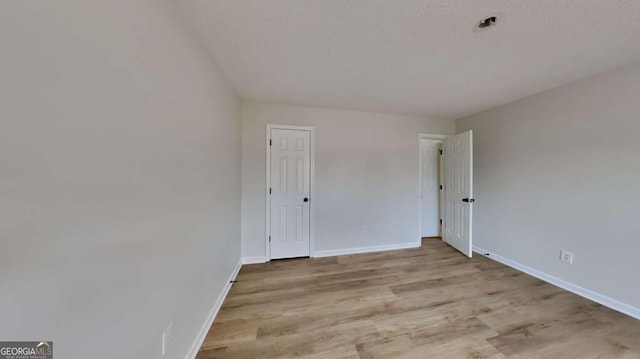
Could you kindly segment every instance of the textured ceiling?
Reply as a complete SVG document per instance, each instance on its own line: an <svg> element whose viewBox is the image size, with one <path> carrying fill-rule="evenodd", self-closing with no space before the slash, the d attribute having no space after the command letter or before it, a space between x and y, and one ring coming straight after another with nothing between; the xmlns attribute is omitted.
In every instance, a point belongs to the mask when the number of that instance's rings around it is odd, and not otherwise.
<svg viewBox="0 0 640 359"><path fill-rule="evenodd" d="M175 0L201 34L218 65L243 99L282 103L389 112L421 114L447 118L457 118L573 81L640 58L640 0L253 0ZM494 12L504 14L497 27L474 33L474 24Z"/></svg>

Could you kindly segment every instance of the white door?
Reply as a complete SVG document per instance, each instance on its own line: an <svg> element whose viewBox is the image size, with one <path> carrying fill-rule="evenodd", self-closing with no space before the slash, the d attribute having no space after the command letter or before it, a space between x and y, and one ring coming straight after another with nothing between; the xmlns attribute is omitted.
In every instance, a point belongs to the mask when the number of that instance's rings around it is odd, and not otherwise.
<svg viewBox="0 0 640 359"><path fill-rule="evenodd" d="M421 237L435 237L440 235L439 192L439 153L440 145L438 142L421 140L420 146L421 150L421 189L420 193L421 199Z"/></svg>
<svg viewBox="0 0 640 359"><path fill-rule="evenodd" d="M310 131L300 130L271 129L270 156L270 254L271 259L300 257L309 256L310 252L309 242L310 236L310 151Z"/></svg>
<svg viewBox="0 0 640 359"><path fill-rule="evenodd" d="M472 166L472 130L457 135L446 137L444 147L445 175L444 195L445 199L445 214L443 224L443 240L470 258L472 254L472 209L473 205Z"/></svg>

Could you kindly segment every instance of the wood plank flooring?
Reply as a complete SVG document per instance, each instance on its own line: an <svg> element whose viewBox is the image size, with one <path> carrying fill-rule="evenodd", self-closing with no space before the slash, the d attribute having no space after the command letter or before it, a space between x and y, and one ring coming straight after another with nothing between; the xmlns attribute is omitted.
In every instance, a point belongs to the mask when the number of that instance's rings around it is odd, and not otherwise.
<svg viewBox="0 0 640 359"><path fill-rule="evenodd" d="M471 259L464 257L438 239L424 239L422 248L326 258L282 260L261 264L243 266L238 277L199 352L197 359L229 358L283 358L300 357L313 359L435 358L640 358L640 321L619 313L478 255Z"/></svg>

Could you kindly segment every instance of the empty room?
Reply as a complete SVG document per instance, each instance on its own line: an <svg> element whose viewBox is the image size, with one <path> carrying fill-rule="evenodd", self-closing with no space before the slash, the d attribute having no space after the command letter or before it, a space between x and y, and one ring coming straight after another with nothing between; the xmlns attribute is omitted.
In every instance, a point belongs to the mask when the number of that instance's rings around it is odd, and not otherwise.
<svg viewBox="0 0 640 359"><path fill-rule="evenodd" d="M0 5L0 359L124 359L305 358L312 359L433 358L640 358L640 19L640 1L627 0L1 0Z"/></svg>

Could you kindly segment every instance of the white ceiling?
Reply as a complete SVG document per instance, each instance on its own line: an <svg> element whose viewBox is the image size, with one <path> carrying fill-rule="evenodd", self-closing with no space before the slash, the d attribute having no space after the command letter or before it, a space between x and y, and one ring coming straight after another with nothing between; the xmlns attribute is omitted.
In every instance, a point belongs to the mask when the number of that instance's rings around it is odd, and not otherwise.
<svg viewBox="0 0 640 359"><path fill-rule="evenodd" d="M427 115L445 118L457 118L502 104L597 73L640 58L640 0L247 0L176 0L201 34L219 66L243 99L292 104ZM478 20L497 12L504 16L496 27L480 32L471 31Z"/></svg>

